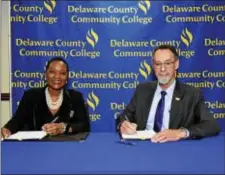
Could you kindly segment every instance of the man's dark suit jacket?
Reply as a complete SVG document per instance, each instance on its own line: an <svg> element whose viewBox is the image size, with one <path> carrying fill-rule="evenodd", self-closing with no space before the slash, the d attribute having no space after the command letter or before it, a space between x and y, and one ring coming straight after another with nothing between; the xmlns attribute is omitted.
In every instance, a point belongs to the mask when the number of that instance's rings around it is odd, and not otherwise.
<svg viewBox="0 0 225 175"><path fill-rule="evenodd" d="M45 93L45 88L41 88L37 89L31 89L25 92L20 102L17 110L14 115L4 127L8 128L12 133L23 130L41 130L41 127L46 123L50 123L55 117L59 117L56 123L63 122L68 123L67 132L70 126L72 128L72 133L85 132L89 132L90 128L88 113L81 93L77 91L71 90L64 90L63 101L61 106L58 112L53 116L49 110L46 102Z"/></svg>
<svg viewBox="0 0 225 175"><path fill-rule="evenodd" d="M179 83L181 82L176 81L176 85L174 91L171 106L170 116L169 129L178 129L183 127L187 129L190 133L190 138L200 138L214 135L218 134L220 130L218 125L212 115L206 107L200 89L185 84ZM145 130L147 122L150 109L154 95L158 83L154 81L149 83L139 84L136 89L132 98L129 104L117 119L117 129L121 123L121 122L125 120L125 115L130 121L135 123L138 125L137 130Z"/></svg>

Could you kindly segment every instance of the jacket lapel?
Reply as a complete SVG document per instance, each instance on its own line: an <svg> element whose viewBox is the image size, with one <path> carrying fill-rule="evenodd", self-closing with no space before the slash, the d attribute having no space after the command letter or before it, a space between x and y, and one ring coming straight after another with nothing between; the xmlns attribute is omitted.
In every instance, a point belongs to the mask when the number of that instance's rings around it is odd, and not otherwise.
<svg viewBox="0 0 225 175"><path fill-rule="evenodd" d="M174 129L178 128L180 121L181 123L182 118L183 117L179 115L181 111L182 108L181 103L184 93L181 87L180 88L180 84L177 80L176 85L174 91L172 100L170 116L169 129Z"/></svg>
<svg viewBox="0 0 225 175"><path fill-rule="evenodd" d="M68 116L70 115L68 114L71 107L70 105L72 105L70 99L68 98L71 98L69 94L69 91L65 89L64 88L63 97L63 101L61 106L58 112L57 112L60 117L60 119L65 118L69 118Z"/></svg>
<svg viewBox="0 0 225 175"><path fill-rule="evenodd" d="M48 108L45 96L45 89L46 87L43 88L38 90L35 97L35 107L37 108L36 113L37 113L39 117L44 116L48 114Z"/></svg>
<svg viewBox="0 0 225 175"><path fill-rule="evenodd" d="M52 119L48 116L51 116L51 114L48 109L47 103L46 102L45 93L45 89L46 87L43 88L38 90L35 97L35 101L34 114L33 116L36 118L32 119L35 121L35 129L40 129L43 125L43 124L47 122L48 118L50 119L48 120Z"/></svg>
<svg viewBox="0 0 225 175"><path fill-rule="evenodd" d="M143 115L141 121L143 121L141 125L140 125L142 129L145 129L147 122L149 114L153 99L155 91L157 86L157 82L153 83L153 85L149 88L149 92L147 96L146 101L144 104L143 110L144 109Z"/></svg>

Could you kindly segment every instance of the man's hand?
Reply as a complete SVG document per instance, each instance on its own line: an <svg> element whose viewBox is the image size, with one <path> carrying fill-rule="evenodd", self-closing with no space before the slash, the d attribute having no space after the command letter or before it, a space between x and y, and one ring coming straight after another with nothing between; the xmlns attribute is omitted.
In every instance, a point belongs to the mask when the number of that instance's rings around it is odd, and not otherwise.
<svg viewBox="0 0 225 175"><path fill-rule="evenodd" d="M137 125L137 124L129 122L130 121L123 121L120 127L120 132L123 134L132 134L136 133Z"/></svg>
<svg viewBox="0 0 225 175"><path fill-rule="evenodd" d="M63 127L61 123L46 123L48 124L44 124L42 128L42 129L48 133L50 135L57 135L62 133Z"/></svg>
<svg viewBox="0 0 225 175"><path fill-rule="evenodd" d="M169 130L165 130L158 133L151 139L152 142L156 143L160 142L158 143L162 143L170 141L177 141L183 138L186 138L186 132L182 130L178 129L167 129Z"/></svg>
<svg viewBox="0 0 225 175"><path fill-rule="evenodd" d="M8 138L11 134L10 130L7 129L7 128L3 128L2 127L1 132L3 138Z"/></svg>

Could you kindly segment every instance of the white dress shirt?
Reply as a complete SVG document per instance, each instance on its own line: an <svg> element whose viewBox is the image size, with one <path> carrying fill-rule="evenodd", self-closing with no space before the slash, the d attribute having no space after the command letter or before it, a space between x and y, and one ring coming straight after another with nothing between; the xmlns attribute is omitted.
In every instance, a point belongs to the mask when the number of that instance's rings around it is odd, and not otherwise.
<svg viewBox="0 0 225 175"><path fill-rule="evenodd" d="M164 109L162 125L162 129L161 130L167 129L169 128L170 114L171 105L172 101L173 93L175 88L176 80L174 80L172 84L165 90L167 94L165 96L165 105ZM159 102L161 98L161 91L163 91L163 89L158 84L154 95L152 103L149 114L146 127L146 130L153 130L155 117L156 110Z"/></svg>

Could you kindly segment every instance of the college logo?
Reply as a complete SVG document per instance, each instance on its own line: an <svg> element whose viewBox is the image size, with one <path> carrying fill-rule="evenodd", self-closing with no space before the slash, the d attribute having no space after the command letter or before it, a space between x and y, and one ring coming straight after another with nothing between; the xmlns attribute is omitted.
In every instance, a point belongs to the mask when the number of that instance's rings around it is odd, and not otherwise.
<svg viewBox="0 0 225 175"><path fill-rule="evenodd" d="M88 30L86 37L87 42L93 47L91 48L94 48L98 41L98 37L99 38L96 32L92 29L90 30Z"/></svg>
<svg viewBox="0 0 225 175"><path fill-rule="evenodd" d="M100 101L98 97L95 95L93 91L88 94L87 103L93 110L94 112L96 108L99 104L99 100Z"/></svg>
<svg viewBox="0 0 225 175"><path fill-rule="evenodd" d="M56 0L45 0L44 3L45 8L52 14L52 13L56 6Z"/></svg>
<svg viewBox="0 0 225 175"><path fill-rule="evenodd" d="M150 66L146 61L146 60L142 61L140 64L139 71L141 75L146 79L144 80L147 80L149 75L150 75L151 71L151 67Z"/></svg>
<svg viewBox="0 0 225 175"><path fill-rule="evenodd" d="M187 27L186 28L182 30L182 33L180 37L181 37L181 41L188 47L189 47L193 40L193 34L189 31Z"/></svg>
<svg viewBox="0 0 225 175"><path fill-rule="evenodd" d="M138 2L138 4L139 8L145 13L145 16L150 8L151 4L150 5L150 0L142 0Z"/></svg>

